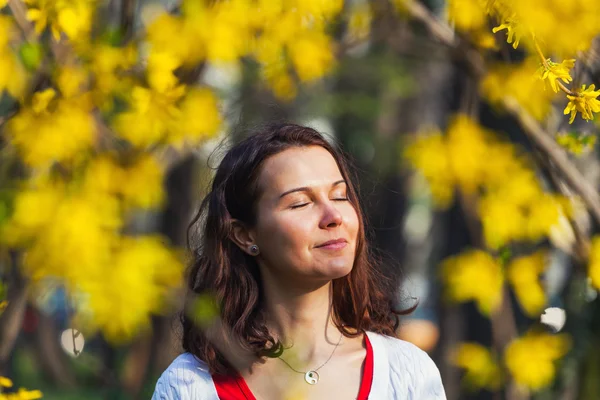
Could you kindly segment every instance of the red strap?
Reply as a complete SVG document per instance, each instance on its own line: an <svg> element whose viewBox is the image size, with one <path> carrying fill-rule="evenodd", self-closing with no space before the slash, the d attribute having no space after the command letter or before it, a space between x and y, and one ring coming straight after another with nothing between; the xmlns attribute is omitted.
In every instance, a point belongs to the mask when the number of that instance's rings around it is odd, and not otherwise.
<svg viewBox="0 0 600 400"><path fill-rule="evenodd" d="M212 375L212 377L218 396L220 400L256 400L242 376L238 374L235 376ZM357 400L367 400L371 389L373 377L373 352L371 343L366 333L364 336L367 351L366 355L364 368Z"/></svg>
<svg viewBox="0 0 600 400"><path fill-rule="evenodd" d="M218 396L220 400L256 400L254 396L251 392L245 381L241 375L237 374L236 376L213 375L212 377Z"/></svg>
<svg viewBox="0 0 600 400"><path fill-rule="evenodd" d="M364 335L367 353L366 355L364 368L361 383L357 400L367 400L370 393L372 384L373 376L374 363L373 362L373 349L367 334Z"/></svg>

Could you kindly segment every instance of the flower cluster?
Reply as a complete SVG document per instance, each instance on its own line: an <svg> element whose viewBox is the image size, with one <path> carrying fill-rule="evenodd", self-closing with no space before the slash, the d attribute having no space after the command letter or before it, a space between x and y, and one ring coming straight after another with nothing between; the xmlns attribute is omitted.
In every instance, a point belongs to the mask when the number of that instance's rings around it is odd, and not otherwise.
<svg viewBox="0 0 600 400"><path fill-rule="evenodd" d="M497 249L514 241L537 241L548 235L553 225L557 223L561 215L571 213L567 199L562 196L551 194L544 191L530 166L529 160L519 154L514 146L504 141L466 116L459 115L451 123L445 136L438 132L420 137L408 146L405 154L410 163L425 176L430 185L433 197L439 206L449 206L456 186L468 196L475 196L478 205L477 210L482 222L485 240L488 248Z"/></svg>
<svg viewBox="0 0 600 400"><path fill-rule="evenodd" d="M2 393L4 388L10 388L13 386L13 382L9 379L0 375L0 400L32 400L39 399L43 397L42 392L38 390L28 390L23 388L19 388L18 392L10 393Z"/></svg>
<svg viewBox="0 0 600 400"><path fill-rule="evenodd" d="M563 334L551 334L542 332L530 331L523 336L512 341L505 349L502 360L485 347L476 343L463 343L458 346L454 353L452 360L453 364L465 370L464 382L474 389L485 388L494 390L498 388L503 379L505 369L519 386L526 390L537 391L546 387L554 380L556 373L556 362L566 355L571 346L570 336Z"/></svg>
<svg viewBox="0 0 600 400"><path fill-rule="evenodd" d="M599 91L594 90L593 85L587 88L585 84L579 88L566 87L574 80L570 74L576 61L573 57L589 49L593 40L600 32L600 3L593 0L577 0L566 2L555 0L451 0L448 4L448 17L457 28L480 43L483 35L490 34L486 30L490 18L498 24L491 32L506 31L507 41L516 49L522 44L528 52L536 56L540 65L537 76L546 81L554 92L562 91L566 93L569 102L564 112L570 115L570 124L574 121L576 114L580 113L583 119L590 120L594 118L594 114L600 111ZM568 35L556 35L555 25L564 24L571 27ZM545 56L545 52L564 60L556 63ZM525 107L533 95L527 102L515 96Z"/></svg>

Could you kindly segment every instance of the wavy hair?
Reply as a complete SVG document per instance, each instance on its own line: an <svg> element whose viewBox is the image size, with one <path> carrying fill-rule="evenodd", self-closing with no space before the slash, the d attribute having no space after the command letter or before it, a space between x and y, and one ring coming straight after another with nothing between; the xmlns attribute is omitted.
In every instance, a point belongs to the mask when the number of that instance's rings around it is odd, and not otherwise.
<svg viewBox="0 0 600 400"><path fill-rule="evenodd" d="M365 233L365 223L356 188L343 153L314 129L289 123L270 124L257 131L230 149L219 164L209 192L203 200L197 213L188 227L188 245L192 258L187 273L188 295L187 304L195 296L210 293L216 302L221 324L216 336L227 336L245 351L258 358L279 356L283 349L282 344L270 333L265 323L264 301L259 268L255 259L244 252L231 240L232 220L237 219L252 227L256 222L256 204L260 194L258 180L264 160L292 147L319 146L327 150L334 158L347 185L349 200L358 214L359 227L354 264L350 274L332 281L332 320L344 336L355 337L366 330L394 337L399 323L399 316L410 313L414 308L402 311L394 310L396 286L394 280L382 275L378 262L369 250ZM232 374L236 372L231 362L208 335L193 313L183 311L181 315L183 349L207 363L211 374Z"/></svg>

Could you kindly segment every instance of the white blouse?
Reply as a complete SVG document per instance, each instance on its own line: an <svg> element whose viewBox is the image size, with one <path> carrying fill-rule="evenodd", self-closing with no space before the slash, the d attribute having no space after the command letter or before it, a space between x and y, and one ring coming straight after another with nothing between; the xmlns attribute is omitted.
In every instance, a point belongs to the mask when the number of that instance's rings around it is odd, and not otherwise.
<svg viewBox="0 0 600 400"><path fill-rule="evenodd" d="M445 400L446 398L439 371L435 364L427 354L411 343L398 339L371 332L366 332L372 345L374 366L371 390L368 399L373 400ZM205 363L199 360L190 353L184 353L177 357L165 371L158 380L152 400L219 400L212 378Z"/></svg>

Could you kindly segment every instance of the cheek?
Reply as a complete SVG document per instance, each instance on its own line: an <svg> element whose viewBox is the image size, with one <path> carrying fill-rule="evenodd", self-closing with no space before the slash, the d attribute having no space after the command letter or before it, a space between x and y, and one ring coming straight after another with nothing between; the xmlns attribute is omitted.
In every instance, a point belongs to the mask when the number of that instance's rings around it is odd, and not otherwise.
<svg viewBox="0 0 600 400"><path fill-rule="evenodd" d="M350 208L346 214L345 212L345 223L347 227L348 232L352 238L356 241L358 235L359 227L359 220L358 215L354 208Z"/></svg>
<svg viewBox="0 0 600 400"><path fill-rule="evenodd" d="M260 241L264 243L266 247L276 253L283 253L296 252L304 248L308 248L310 240L311 227L311 223L308 219L298 218L295 216L290 215L288 216L281 216L273 218L265 223L259 231Z"/></svg>

